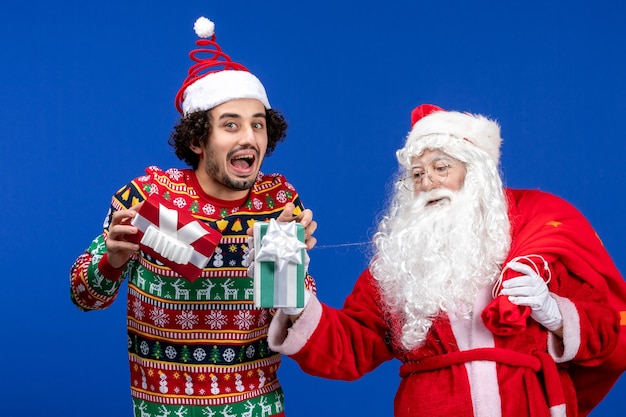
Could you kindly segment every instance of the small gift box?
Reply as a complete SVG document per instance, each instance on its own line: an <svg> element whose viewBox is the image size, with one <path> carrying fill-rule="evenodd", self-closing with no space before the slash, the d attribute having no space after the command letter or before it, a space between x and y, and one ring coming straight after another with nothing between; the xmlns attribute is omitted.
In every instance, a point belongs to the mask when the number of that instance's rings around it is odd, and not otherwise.
<svg viewBox="0 0 626 417"><path fill-rule="evenodd" d="M212 255L221 238L221 234L206 224L194 218L190 213L178 209L170 202L159 195L155 194L146 199L131 223L140 230L136 235L126 235L127 240L139 244L143 251L158 260L184 278L192 282L199 277Z"/></svg>
<svg viewBox="0 0 626 417"><path fill-rule="evenodd" d="M254 306L261 308L304 307L305 277L305 267L304 263L305 255L305 232L304 227L294 221L287 223L280 223L272 219L268 222L254 222L254 245L256 254L254 261Z"/></svg>

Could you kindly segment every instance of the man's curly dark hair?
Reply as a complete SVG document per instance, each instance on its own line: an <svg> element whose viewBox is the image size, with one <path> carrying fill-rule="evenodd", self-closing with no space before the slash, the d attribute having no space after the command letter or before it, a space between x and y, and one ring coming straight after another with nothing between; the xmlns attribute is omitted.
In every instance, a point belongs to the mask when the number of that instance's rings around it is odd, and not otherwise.
<svg viewBox="0 0 626 417"><path fill-rule="evenodd" d="M168 142L173 147L178 158L186 163L195 170L198 166L199 162L199 156L190 149L190 146L204 146L210 135L212 130L212 116L210 110L195 112L181 118L179 122L175 125ZM268 139L267 149L265 156L269 156L274 150L278 143L285 139L288 125L283 116L279 111L272 109L266 109L266 124Z"/></svg>

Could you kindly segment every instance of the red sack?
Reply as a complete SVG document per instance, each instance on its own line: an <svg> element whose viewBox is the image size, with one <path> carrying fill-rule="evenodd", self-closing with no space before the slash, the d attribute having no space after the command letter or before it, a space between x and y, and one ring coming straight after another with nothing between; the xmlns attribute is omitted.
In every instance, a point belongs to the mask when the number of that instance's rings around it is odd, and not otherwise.
<svg viewBox="0 0 626 417"><path fill-rule="evenodd" d="M607 394L626 368L626 283L595 232L583 215L572 205L557 197L550 194L532 190L515 190L507 189L509 216L512 226L512 245L505 264L514 258L534 254L541 255L548 263L557 259L567 268L568 272L587 282L593 287L603 289L607 292L609 303L620 317L620 332L616 348L606 357L585 366L572 363L567 367L577 393L580 416L586 416ZM498 296L482 311L482 318L487 328L497 335L504 336L516 333L523 330L529 313L528 307L514 305L504 296ZM508 275L504 272L503 279L507 279Z"/></svg>

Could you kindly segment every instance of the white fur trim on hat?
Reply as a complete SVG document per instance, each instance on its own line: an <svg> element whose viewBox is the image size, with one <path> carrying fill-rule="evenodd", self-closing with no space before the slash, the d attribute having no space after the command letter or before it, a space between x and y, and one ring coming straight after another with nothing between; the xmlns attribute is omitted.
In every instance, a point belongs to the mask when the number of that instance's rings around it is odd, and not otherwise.
<svg viewBox="0 0 626 417"><path fill-rule="evenodd" d="M224 70L211 73L199 79L185 89L183 101L182 105L183 115L187 115L194 112L208 110L218 105L231 100L245 98L257 99L264 105L266 109L271 109L269 101L264 87L258 78L248 71L232 70Z"/></svg>
<svg viewBox="0 0 626 417"><path fill-rule="evenodd" d="M432 142L427 138L439 135L447 136L452 140L465 141L474 145L488 154L495 164L498 165L500 156L500 147L502 140L500 136L500 127L498 123L483 116L479 115L444 110L434 112L418 120L407 137L405 148L426 148L419 146L421 141L428 142Z"/></svg>

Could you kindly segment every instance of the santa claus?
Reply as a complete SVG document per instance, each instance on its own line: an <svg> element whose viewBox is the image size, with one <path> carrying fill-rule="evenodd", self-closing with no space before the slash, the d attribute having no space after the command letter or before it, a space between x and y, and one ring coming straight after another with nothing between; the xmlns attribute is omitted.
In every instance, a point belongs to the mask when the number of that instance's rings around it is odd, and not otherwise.
<svg viewBox="0 0 626 417"><path fill-rule="evenodd" d="M584 416L615 382L615 375L592 388L581 386L581 370L605 363L618 345L619 315L609 299L611 283L624 281L590 225L574 207L556 196L533 190L514 190L503 187L499 172L500 128L496 122L480 115L445 110L433 105L421 105L412 112L413 125L403 148L396 153L400 167L397 185L373 240L375 252L368 268L360 275L342 310L326 306L312 293L304 310L279 310L269 329L270 349L293 357L305 372L326 378L350 380L358 378L391 358L400 359L402 380L395 399L394 415L399 417L418 416Z"/></svg>

